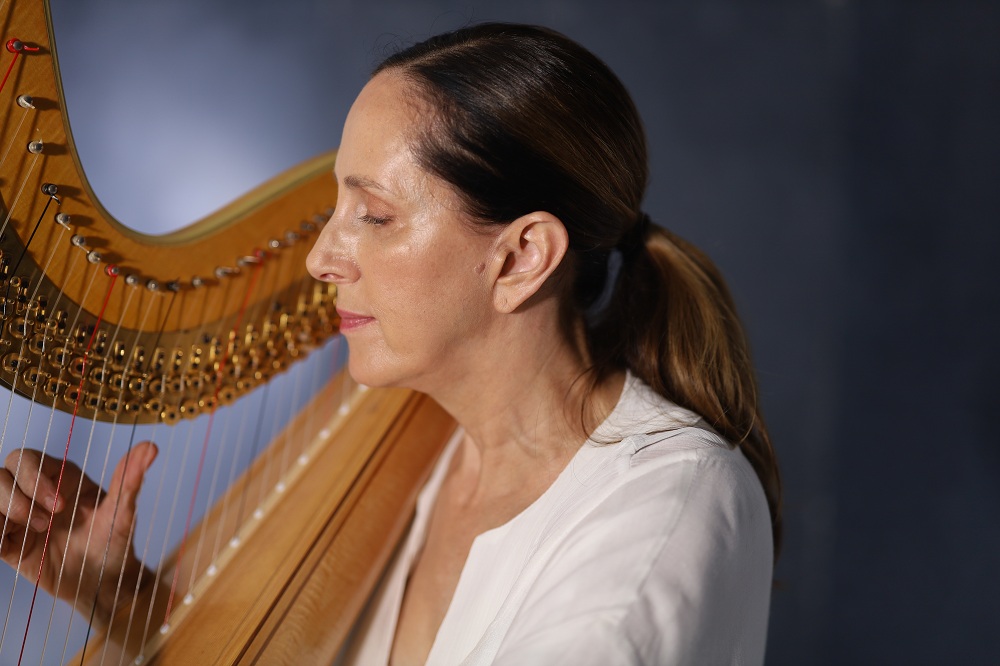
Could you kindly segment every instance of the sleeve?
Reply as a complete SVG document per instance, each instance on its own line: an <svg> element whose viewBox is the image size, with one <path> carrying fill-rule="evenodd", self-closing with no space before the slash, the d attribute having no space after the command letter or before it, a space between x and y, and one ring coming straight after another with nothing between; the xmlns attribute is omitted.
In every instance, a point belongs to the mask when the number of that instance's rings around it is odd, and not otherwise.
<svg viewBox="0 0 1000 666"><path fill-rule="evenodd" d="M539 575L499 649L495 664L502 666L530 664L614 665L621 664L758 664L763 662L773 563L769 514L763 492L752 469L739 451L719 450L703 455L649 461L631 475L574 528Z"/></svg>

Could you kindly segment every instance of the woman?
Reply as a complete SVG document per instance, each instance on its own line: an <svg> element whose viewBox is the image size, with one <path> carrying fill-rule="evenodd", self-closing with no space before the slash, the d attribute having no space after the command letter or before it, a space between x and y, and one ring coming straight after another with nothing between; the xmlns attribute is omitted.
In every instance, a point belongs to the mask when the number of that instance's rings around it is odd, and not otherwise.
<svg viewBox="0 0 1000 666"><path fill-rule="evenodd" d="M642 125L626 90L602 62L564 36L536 27L486 24L433 38L386 59L360 94L346 121L335 173L339 188L336 210L309 256L308 269L318 279L337 284L342 330L350 345L350 372L365 385L410 387L432 395L461 425L422 494L410 532L361 623L346 661L362 664L570 664L760 663L763 659L773 555L779 532L780 489L775 458L756 404L755 384L742 330L721 277L704 254L650 222L640 207L648 176ZM149 444L133 451L137 463L118 468L126 512L156 451ZM124 532L112 555L134 569ZM0 495L10 496L10 474L0 479ZM62 500L47 499L43 508L60 510ZM15 491L14 506L24 510L27 499Z"/></svg>

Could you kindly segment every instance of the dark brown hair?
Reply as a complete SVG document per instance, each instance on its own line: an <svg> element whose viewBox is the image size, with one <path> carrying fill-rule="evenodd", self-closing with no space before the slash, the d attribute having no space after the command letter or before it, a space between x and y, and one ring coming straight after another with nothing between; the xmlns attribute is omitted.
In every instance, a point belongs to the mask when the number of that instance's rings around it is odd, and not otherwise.
<svg viewBox="0 0 1000 666"><path fill-rule="evenodd" d="M577 318L583 314L594 382L626 367L664 397L695 412L744 453L756 471L768 499L777 554L781 531L781 489L776 458L758 407L756 382L744 333L723 278L706 254L651 221L640 211L648 176L646 140L639 115L623 84L600 59L560 33L534 26L490 23L471 26L431 38L388 57L375 71L398 70L433 107L435 116L414 150L422 166L455 187L471 215L486 224L505 224L533 211L546 211L558 217L568 230L574 275L572 302Z"/></svg>

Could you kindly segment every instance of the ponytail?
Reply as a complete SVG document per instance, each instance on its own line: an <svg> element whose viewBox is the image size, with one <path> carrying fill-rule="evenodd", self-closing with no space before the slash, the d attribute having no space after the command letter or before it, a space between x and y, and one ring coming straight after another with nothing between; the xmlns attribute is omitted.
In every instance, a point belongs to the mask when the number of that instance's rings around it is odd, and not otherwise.
<svg viewBox="0 0 1000 666"><path fill-rule="evenodd" d="M781 542L781 489L776 457L759 408L757 387L747 341L728 289L718 269L706 255L691 244L663 228L651 224L635 245L625 239L621 271L615 293L599 325L590 332L591 350L598 378L623 365L663 397L700 415L715 430L735 446L740 447L760 479L769 505L776 556ZM641 217L637 227L646 227Z"/></svg>

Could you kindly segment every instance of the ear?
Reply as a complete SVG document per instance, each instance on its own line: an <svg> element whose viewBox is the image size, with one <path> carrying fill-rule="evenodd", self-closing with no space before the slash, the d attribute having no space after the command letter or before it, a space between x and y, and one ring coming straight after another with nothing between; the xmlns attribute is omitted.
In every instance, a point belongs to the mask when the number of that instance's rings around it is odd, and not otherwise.
<svg viewBox="0 0 1000 666"><path fill-rule="evenodd" d="M494 305L498 312L511 313L541 290L546 281L560 265L568 249L569 243L568 234L565 227L559 219L550 213L539 211L526 214L507 225L497 238L495 256L500 265L494 283Z"/></svg>

